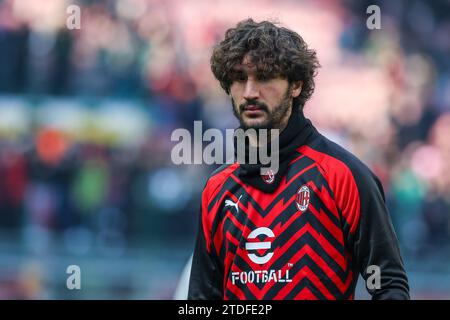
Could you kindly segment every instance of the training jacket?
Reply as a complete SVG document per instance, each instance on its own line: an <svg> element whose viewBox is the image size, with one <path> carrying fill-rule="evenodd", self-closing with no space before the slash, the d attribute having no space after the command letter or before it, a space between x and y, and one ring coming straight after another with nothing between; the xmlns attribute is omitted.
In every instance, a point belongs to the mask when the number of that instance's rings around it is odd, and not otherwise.
<svg viewBox="0 0 450 320"><path fill-rule="evenodd" d="M409 287L392 222L386 206L383 188L379 180L366 165L349 152L325 137L314 128L296 150L275 192L268 193L244 182L239 178L242 167L239 163L223 165L209 177L202 193L201 210L190 278L188 299L321 299L325 300L344 299L353 299L358 276L361 274L373 299L409 299ZM269 184L274 177L261 176Z"/></svg>

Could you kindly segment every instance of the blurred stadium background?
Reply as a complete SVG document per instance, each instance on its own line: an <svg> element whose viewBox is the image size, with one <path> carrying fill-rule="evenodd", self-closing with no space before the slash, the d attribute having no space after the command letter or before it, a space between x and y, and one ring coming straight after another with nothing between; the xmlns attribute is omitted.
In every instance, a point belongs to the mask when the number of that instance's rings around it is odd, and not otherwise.
<svg viewBox="0 0 450 320"><path fill-rule="evenodd" d="M0 299L171 299L185 264L193 248L201 190L207 176L215 167L198 165L174 166L170 159L171 148L170 133L177 128L193 128L193 120L203 120L203 129L210 127L223 129L236 127L228 99L210 73L209 56L212 44L222 37L225 30L243 18L275 19L299 32L317 53L322 66L318 74L316 92L304 111L325 135L346 147L366 162L382 179L409 275L412 298L450 300L450 1L339 1L137 0L93 1L39 0L0 0ZM81 30L68 30L66 7L72 3L81 6ZM381 7L381 30L368 30L366 8L373 3ZM81 290L68 290L66 269L71 263L81 267ZM368 298L360 284L357 298Z"/></svg>

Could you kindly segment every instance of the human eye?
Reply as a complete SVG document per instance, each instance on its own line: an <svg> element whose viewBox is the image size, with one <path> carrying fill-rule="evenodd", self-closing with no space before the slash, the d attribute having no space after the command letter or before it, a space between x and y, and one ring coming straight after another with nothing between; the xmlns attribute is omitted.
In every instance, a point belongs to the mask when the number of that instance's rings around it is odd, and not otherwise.
<svg viewBox="0 0 450 320"><path fill-rule="evenodd" d="M240 82L245 82L247 79L247 74L243 72L237 72L235 75L235 81Z"/></svg>
<svg viewBox="0 0 450 320"><path fill-rule="evenodd" d="M270 81L273 77L272 77L268 74L262 72L257 74L257 80L261 82L266 82Z"/></svg>

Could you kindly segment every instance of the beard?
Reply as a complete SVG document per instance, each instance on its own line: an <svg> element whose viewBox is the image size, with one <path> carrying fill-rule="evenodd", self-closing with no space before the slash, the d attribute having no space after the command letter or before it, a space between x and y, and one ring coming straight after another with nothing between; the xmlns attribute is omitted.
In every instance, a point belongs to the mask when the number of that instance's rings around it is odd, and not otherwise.
<svg viewBox="0 0 450 320"><path fill-rule="evenodd" d="M240 123L240 127L245 130L250 129L279 129L282 125L283 120L285 120L285 117L291 106L291 87L289 86L280 102L277 107L275 107L273 111L269 111L269 109L267 105L256 100L250 99L238 106L237 107L233 98L231 98L233 108L233 112L234 116L238 119ZM243 114L245 107L250 105L254 105L259 107L267 116L265 120L261 122L256 124L248 125L244 119L242 114Z"/></svg>

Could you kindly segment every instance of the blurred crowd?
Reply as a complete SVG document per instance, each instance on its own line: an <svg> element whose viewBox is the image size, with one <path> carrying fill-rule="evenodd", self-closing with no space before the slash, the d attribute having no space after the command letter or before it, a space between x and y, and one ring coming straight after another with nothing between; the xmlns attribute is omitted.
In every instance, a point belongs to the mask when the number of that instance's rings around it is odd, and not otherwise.
<svg viewBox="0 0 450 320"><path fill-rule="evenodd" d="M203 130L212 127L223 130L237 126L228 100L208 69L211 46L237 21L251 16L257 19L276 19L298 32L317 51L321 66L313 99L306 104L305 112L323 133L359 156L382 180L391 214L405 257L438 258L450 262L450 5L446 0L378 1L295 1L117 0L113 1L19 0L0 0L0 230L0 243L7 243L14 239L35 252L48 252L54 240L74 254L83 255L97 247L106 255L118 257L133 249L153 243L176 244L190 250L195 236L200 195L207 176L215 167L199 165L174 166L169 155L174 144L169 137L175 128L193 129L193 120L203 120ZM366 8L373 3L381 7L381 30L368 30ZM81 29L66 29L68 4L81 6ZM119 107L109 110L106 100Z"/></svg>

